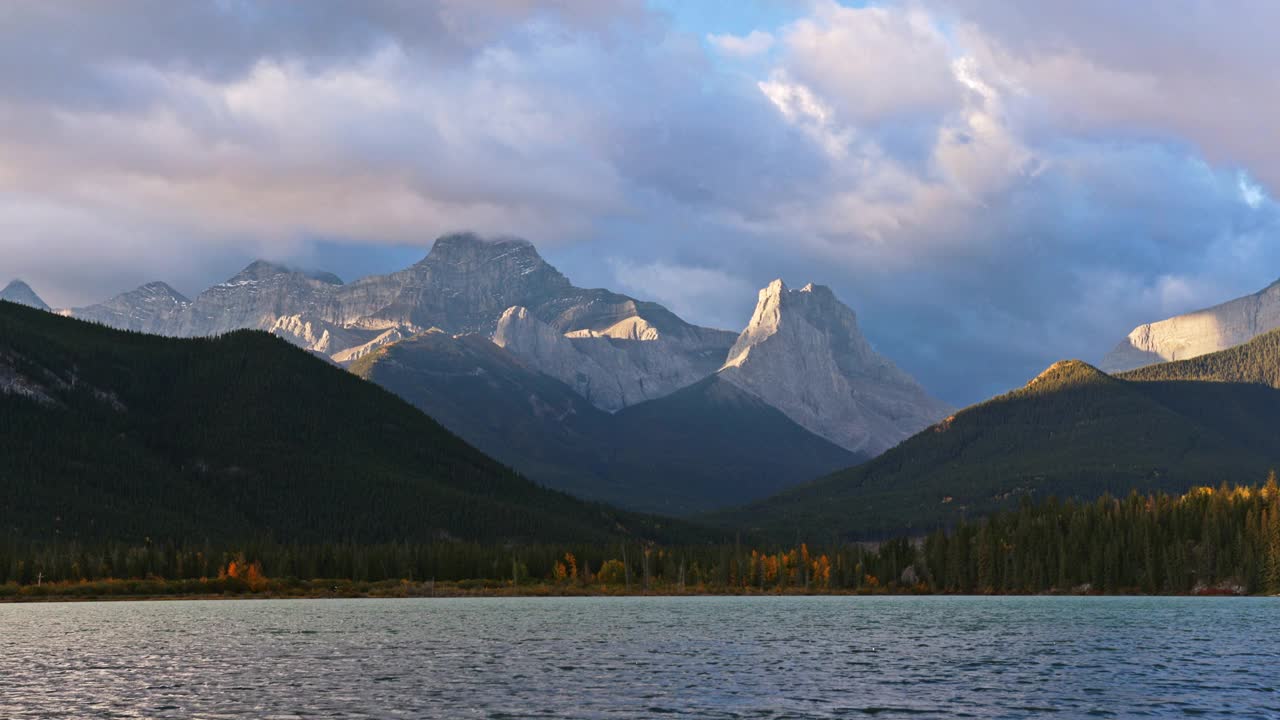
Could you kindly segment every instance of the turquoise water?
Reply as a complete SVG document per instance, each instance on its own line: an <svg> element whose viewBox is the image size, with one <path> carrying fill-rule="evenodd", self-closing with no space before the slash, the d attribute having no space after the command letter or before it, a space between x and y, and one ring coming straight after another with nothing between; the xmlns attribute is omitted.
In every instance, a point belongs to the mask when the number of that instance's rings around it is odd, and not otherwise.
<svg viewBox="0 0 1280 720"><path fill-rule="evenodd" d="M608 598L126 602L0 605L0 717L303 718L614 718L649 717L732 718L1146 716L1280 717L1280 600L1261 598L1126 598L774 597L768 598Z"/></svg>

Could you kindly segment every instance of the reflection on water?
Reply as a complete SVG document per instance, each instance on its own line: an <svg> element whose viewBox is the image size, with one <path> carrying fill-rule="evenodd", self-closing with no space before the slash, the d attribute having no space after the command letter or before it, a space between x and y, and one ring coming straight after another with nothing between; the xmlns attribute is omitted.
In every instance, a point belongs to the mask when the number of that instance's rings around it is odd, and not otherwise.
<svg viewBox="0 0 1280 720"><path fill-rule="evenodd" d="M178 602L0 605L0 717L290 718L635 717L751 718L911 717L1167 716L1280 717L1280 601L1263 598L826 598L580 598Z"/></svg>

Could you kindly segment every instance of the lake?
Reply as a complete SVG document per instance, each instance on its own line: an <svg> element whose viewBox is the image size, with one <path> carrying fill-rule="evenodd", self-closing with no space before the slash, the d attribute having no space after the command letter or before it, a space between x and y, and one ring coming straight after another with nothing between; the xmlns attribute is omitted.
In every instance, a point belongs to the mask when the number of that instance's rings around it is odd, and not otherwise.
<svg viewBox="0 0 1280 720"><path fill-rule="evenodd" d="M596 598L119 602L0 605L0 717L293 718L598 718L675 717L706 718L983 717L1280 716L1280 600L1265 598L904 597Z"/></svg>

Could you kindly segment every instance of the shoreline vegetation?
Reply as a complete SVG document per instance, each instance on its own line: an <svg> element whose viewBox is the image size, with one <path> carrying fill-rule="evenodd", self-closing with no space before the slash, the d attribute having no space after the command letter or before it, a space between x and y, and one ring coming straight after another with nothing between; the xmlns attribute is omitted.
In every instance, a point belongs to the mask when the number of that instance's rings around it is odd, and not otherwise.
<svg viewBox="0 0 1280 720"><path fill-rule="evenodd" d="M877 543L833 543L825 548L805 544L761 549L734 543L667 547L636 540L580 545L489 545L448 542L382 545L250 543L235 549L160 543L85 546L74 543L17 546L0 544L0 601L148 598L569 596L576 595L881 595L1270 595L1280 593L1280 486L1273 472L1263 486L1201 487L1179 496L1131 494L1124 499L1105 496L1087 504L1051 498L1037 505L1024 498L1019 508L921 537L902 537Z"/></svg>
<svg viewBox="0 0 1280 720"><path fill-rule="evenodd" d="M1107 593L1079 587L1063 591L966 593L924 590L899 586L854 589L840 588L803 588L707 587L628 589L624 586L604 586L560 585L544 582L519 585L489 580L432 582L391 581L363 582L324 580L299 581L295 580L273 581L267 586L256 590L225 583L219 580L175 581L144 579L0 586L0 603L200 600L347 599L602 597L775 597L808 596L868 597L881 596L1064 597L1248 597L1243 587L1227 584L1211 587L1198 587L1187 593L1144 593L1136 590Z"/></svg>

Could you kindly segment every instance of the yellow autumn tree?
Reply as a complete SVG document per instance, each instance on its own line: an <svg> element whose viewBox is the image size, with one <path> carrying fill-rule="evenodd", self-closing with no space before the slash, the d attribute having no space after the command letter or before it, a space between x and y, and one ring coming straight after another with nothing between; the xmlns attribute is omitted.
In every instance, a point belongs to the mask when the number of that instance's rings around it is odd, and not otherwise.
<svg viewBox="0 0 1280 720"><path fill-rule="evenodd" d="M771 584L777 581L779 572L778 565L778 560L776 556L771 555L767 555L762 557L764 584Z"/></svg>
<svg viewBox="0 0 1280 720"><path fill-rule="evenodd" d="M819 587L826 589L830 587L831 567L831 562L827 555L824 554L811 561L811 574L812 582Z"/></svg>
<svg viewBox="0 0 1280 720"><path fill-rule="evenodd" d="M620 560L612 559L603 563L596 575L597 580L602 584L609 585L620 585L625 582L626 574L626 568Z"/></svg>

